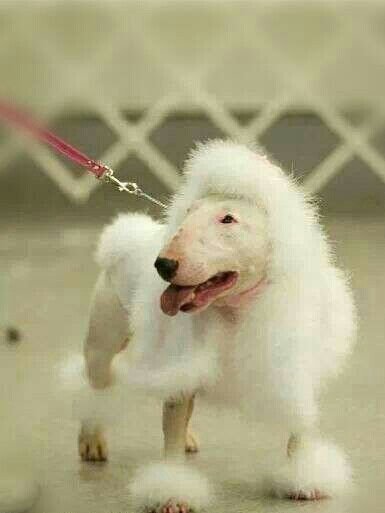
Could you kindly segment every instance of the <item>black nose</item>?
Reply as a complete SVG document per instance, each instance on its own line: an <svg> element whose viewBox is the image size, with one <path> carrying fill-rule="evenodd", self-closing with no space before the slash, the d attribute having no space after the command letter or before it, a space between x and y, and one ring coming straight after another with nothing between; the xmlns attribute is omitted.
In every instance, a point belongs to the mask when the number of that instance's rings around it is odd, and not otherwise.
<svg viewBox="0 0 385 513"><path fill-rule="evenodd" d="M157 270L159 274L164 280L168 281L172 279L175 275L177 271L179 263L175 260L171 259L158 257L156 260L154 265Z"/></svg>

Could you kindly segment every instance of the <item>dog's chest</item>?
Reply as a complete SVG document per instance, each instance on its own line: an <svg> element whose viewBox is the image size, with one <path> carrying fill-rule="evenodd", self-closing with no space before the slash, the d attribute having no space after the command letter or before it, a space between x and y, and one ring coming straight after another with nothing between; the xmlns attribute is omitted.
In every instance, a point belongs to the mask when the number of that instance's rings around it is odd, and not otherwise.
<svg viewBox="0 0 385 513"><path fill-rule="evenodd" d="M245 410L249 413L250 409L257 411L266 410L266 401L269 395L270 383L269 373L266 363L265 346L264 342L263 329L256 329L256 324L248 322L240 311L223 311L217 313L218 317L211 319L211 329L206 330L208 337L207 342L215 345L218 357L218 375L215 385L203 391L202 396L211 402Z"/></svg>
<svg viewBox="0 0 385 513"><path fill-rule="evenodd" d="M239 392L238 380L239 372L239 359L240 349L243 339L242 335L243 331L242 317L238 313L226 308L219 308L206 316L204 333L205 343L216 348L218 368L218 375L214 386L204 392L204 394L215 401L226 402L232 402L237 399Z"/></svg>

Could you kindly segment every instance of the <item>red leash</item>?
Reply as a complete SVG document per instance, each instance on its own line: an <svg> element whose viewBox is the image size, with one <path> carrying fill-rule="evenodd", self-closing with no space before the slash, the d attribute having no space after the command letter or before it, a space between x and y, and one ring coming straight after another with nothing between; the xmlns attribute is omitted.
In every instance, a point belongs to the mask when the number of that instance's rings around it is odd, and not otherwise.
<svg viewBox="0 0 385 513"><path fill-rule="evenodd" d="M163 203L149 195L140 189L136 183L132 182L122 182L115 177L112 169L106 165L91 159L83 153L42 126L28 115L14 107L4 102L0 101L0 117L10 124L21 130L25 131L35 139L48 145L64 155L69 159L91 172L97 179L101 179L116 186L120 191L124 191L146 199L164 208L167 208Z"/></svg>

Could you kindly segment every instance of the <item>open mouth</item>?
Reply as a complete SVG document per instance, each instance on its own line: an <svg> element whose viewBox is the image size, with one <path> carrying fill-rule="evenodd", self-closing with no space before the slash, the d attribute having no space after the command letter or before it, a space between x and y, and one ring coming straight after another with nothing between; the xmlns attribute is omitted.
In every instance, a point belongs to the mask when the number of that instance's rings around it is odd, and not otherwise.
<svg viewBox="0 0 385 513"><path fill-rule="evenodd" d="M198 285L192 286L183 286L172 284L168 286L161 296L161 308L164 313L171 316L175 316L179 311L186 312L192 312L205 307L217 298L221 294L234 286L238 278L238 273L233 271L224 272L218 273L206 281Z"/></svg>

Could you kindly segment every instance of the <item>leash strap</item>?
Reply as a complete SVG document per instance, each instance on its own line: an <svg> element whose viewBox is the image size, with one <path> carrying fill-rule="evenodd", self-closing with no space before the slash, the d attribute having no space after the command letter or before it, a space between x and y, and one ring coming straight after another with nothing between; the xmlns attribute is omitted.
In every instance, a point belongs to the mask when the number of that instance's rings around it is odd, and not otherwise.
<svg viewBox="0 0 385 513"><path fill-rule="evenodd" d="M114 172L109 166L91 159L85 154L42 126L27 114L4 102L0 101L0 118L12 125L25 131L35 139L48 145L65 156L72 161L91 172L95 177L113 185L120 191L124 191L138 197L142 197L163 208L167 207L158 200L146 193L134 182L123 182L114 176Z"/></svg>

